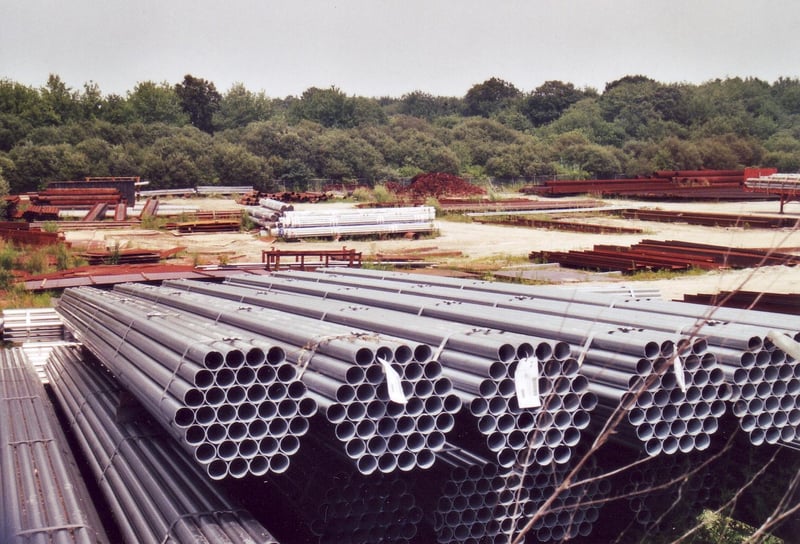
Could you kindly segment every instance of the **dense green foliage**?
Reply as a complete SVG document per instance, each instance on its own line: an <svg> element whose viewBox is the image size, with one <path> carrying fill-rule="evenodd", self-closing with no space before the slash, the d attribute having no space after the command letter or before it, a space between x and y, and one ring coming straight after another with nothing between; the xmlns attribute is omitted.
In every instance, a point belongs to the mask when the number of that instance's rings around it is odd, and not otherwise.
<svg viewBox="0 0 800 544"><path fill-rule="evenodd" d="M475 85L462 97L437 97L418 90L400 97L368 98L347 95L336 88L309 88L298 97L272 98L237 85L220 95L212 82L189 75L177 84L143 81L125 95L103 95L96 83L89 82L80 90L70 88L56 75L51 75L42 88L32 88L7 79L0 80L0 185L7 180L12 192L35 190L48 181L112 175L138 175L151 181L151 188L250 184L265 190L279 186L303 187L313 180L357 180L365 184L410 177L425 170L455 173L474 179L517 180L560 175L583 178L640 175L661 169L734 168L772 165L784 173L800 170L800 80L783 78L771 84L757 79L732 78L699 84L663 84L643 76L627 76L608 84L602 92L552 80L527 93L496 77Z"/></svg>

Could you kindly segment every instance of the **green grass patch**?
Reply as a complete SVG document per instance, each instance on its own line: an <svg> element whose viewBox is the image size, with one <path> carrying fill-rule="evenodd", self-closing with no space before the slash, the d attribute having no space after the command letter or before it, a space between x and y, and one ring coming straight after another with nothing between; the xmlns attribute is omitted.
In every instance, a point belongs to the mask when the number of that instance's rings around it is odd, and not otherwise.
<svg viewBox="0 0 800 544"><path fill-rule="evenodd" d="M707 271L700 268L690 267L689 269L683 270L665 270L667 269L636 272L626 277L626 279L630 279L636 281L644 281L661 280L685 277L690 276L700 276L706 274Z"/></svg>

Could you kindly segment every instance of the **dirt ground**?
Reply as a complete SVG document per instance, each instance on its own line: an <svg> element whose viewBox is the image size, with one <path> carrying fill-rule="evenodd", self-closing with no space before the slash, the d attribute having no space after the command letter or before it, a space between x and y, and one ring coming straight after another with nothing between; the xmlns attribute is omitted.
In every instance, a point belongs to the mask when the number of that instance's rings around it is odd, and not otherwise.
<svg viewBox="0 0 800 544"><path fill-rule="evenodd" d="M644 234L589 234L516 227L496 226L445 220L437 220L438 236L414 240L407 239L285 242L262 238L256 233L227 233L179 235L164 231L124 230L69 231L66 238L77 247L113 247L118 243L121 248L166 249L181 246L186 248L183 261L204 264L261 262L261 251L273 247L281 249L332 249L344 246L361 251L365 256L435 246L440 251L460 251L463 256L437 260L437 267L491 271L503 269L519 274L523 271L533 271L533 279L563 283L583 282L624 284L643 289L657 288L666 299L680 298L683 294L706 293L738 289L758 291L793 293L800 292L800 267L767 267L756 270L725 270L652 281L637 281L615 274L599 275L565 271L559 274L552 266L538 267L527 263L527 254L534 250L571 250L588 249L597 244L632 245L644 239L688 241L743 248L778 248L790 252L800 252L800 229L764 229L708 227L618 219L603 215L581 218L584 222L642 228ZM628 201L615 199L605 201L610 206L757 215L777 215L779 207L776 201L705 203ZM200 209L228 210L240 207L231 199L175 199L162 202L196 206ZM351 202L328 202L316 204L298 204L294 209L324 209L353 207ZM800 220L800 202L786 204L784 216Z"/></svg>

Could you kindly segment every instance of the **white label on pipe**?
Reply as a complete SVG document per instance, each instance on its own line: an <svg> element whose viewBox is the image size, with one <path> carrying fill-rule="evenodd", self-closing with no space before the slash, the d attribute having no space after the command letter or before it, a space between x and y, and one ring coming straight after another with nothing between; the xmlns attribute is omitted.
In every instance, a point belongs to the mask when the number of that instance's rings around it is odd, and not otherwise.
<svg viewBox="0 0 800 544"><path fill-rule="evenodd" d="M676 378L677 383L683 393L686 393L687 388L685 380L684 372L682 364L680 357L676 355L673 360L673 367Z"/></svg>
<svg viewBox="0 0 800 544"><path fill-rule="evenodd" d="M399 374L394 370L388 361L378 358L379 363L381 364L386 375L388 392L390 400L400 404L406 404L408 400L403 392L401 379Z"/></svg>
<svg viewBox="0 0 800 544"><path fill-rule="evenodd" d="M539 377L538 360L534 357L527 357L519 360L515 375L515 385L518 404L520 408L533 408L542 406L539 391Z"/></svg>

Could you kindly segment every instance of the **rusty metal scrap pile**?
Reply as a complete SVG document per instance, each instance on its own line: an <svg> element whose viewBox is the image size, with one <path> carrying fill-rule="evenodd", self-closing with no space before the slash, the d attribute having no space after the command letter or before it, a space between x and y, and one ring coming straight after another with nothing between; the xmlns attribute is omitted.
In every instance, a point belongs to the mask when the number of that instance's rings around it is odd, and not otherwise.
<svg viewBox="0 0 800 544"><path fill-rule="evenodd" d="M753 200L754 194L745 189L745 180L756 172L777 172L773 169L658 171L648 177L584 180L549 180L540 185L534 185L523 188L520 192L545 196L553 196L589 193L604 196L617 196L638 198L711 199L729 200L746 199Z"/></svg>

